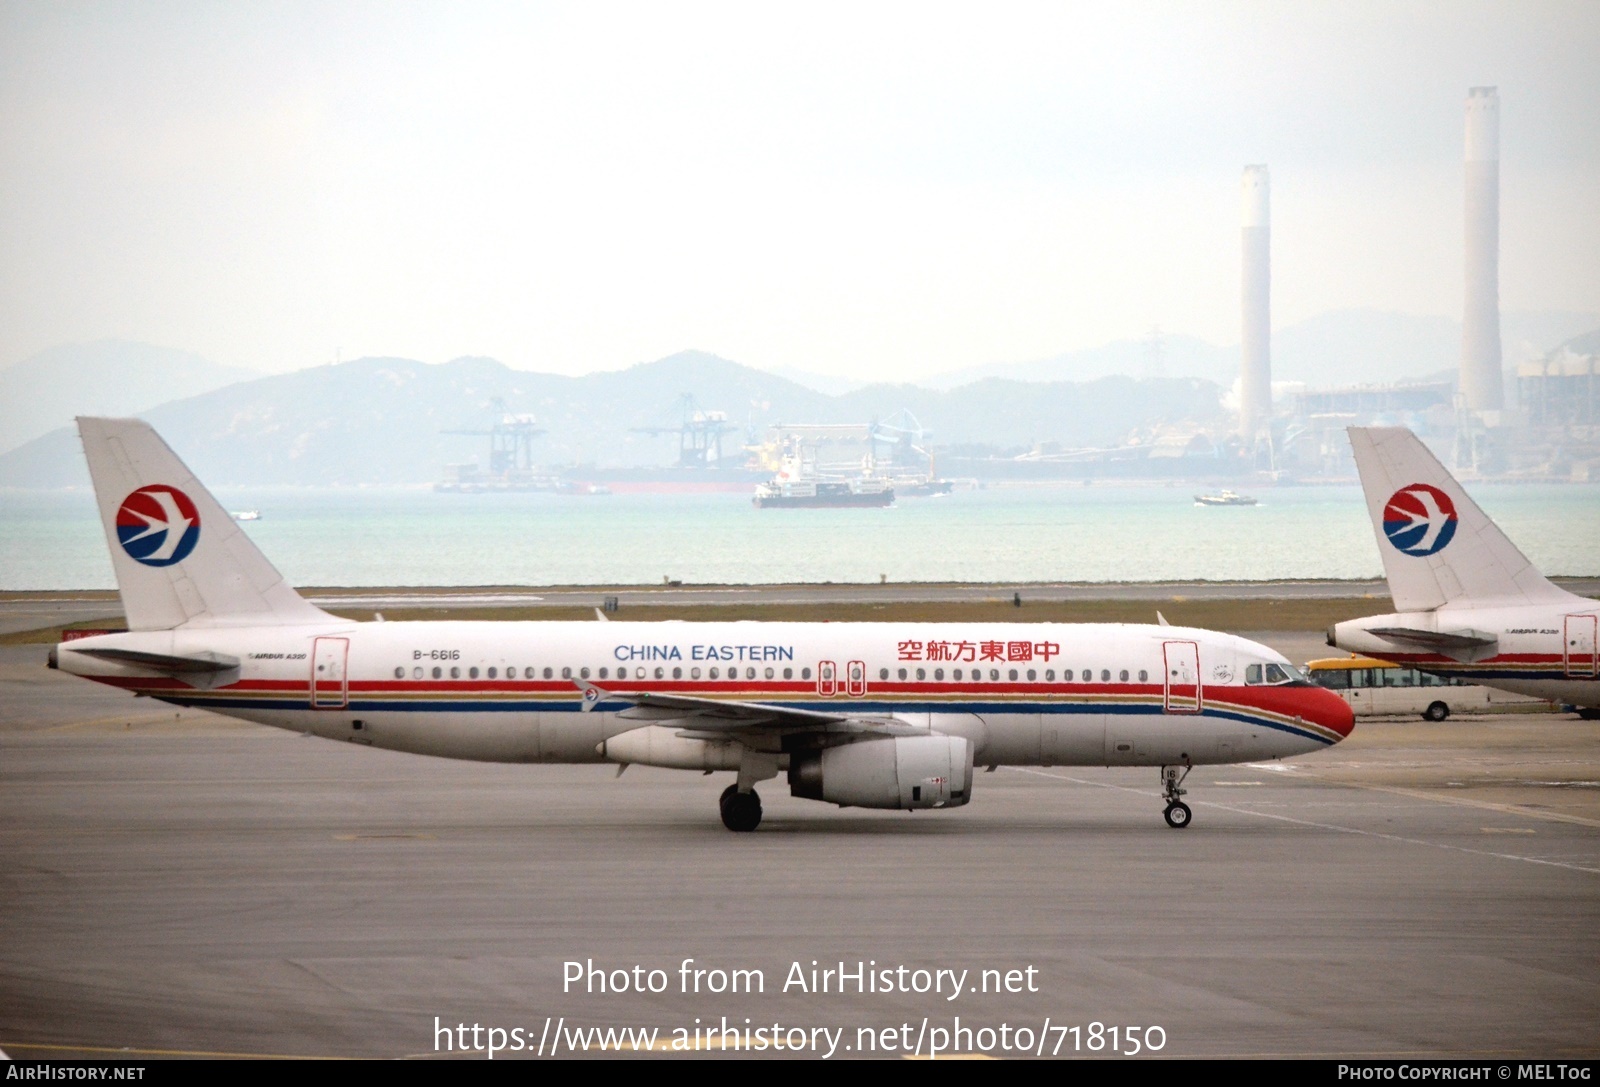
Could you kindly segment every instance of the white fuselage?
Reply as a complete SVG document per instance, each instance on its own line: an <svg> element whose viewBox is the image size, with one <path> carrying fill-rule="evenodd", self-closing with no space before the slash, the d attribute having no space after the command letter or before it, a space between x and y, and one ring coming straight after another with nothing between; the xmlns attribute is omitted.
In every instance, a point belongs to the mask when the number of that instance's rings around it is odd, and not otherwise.
<svg viewBox="0 0 1600 1087"><path fill-rule="evenodd" d="M1575 595L1567 607L1521 604L1501 606L1480 602L1446 605L1434 611L1368 617L1336 624L1329 641L1337 647L1437 674L1573 706L1600 707L1600 647L1597 643L1600 605ZM1371 632L1388 628L1454 633L1494 640L1491 650L1432 650Z"/></svg>
<svg viewBox="0 0 1600 1087"><path fill-rule="evenodd" d="M978 764L1137 765L1200 764L1285 757L1330 746L1350 732L1350 710L1336 695L1308 685L1245 685L1248 664L1284 661L1280 654L1238 637L1188 628L1126 625L596 622L333 622L309 627L215 627L107 635L62 644L56 651L61 669L176 704L203 707L235 717L384 748L455 758L515 762L634 762L702 769L737 769L740 746L756 743L747 733L713 740L680 736L672 721L650 723L619 716L629 703L605 695L585 712L581 687L590 684L615 695L653 693L880 718L970 740ZM194 677L89 655L95 649L117 648L178 658L206 654L237 662L238 667Z"/></svg>

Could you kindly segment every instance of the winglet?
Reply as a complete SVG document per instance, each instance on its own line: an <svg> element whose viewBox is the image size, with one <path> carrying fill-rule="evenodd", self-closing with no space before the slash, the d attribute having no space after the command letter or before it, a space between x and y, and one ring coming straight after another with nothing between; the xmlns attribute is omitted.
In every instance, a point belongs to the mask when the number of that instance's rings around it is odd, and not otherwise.
<svg viewBox="0 0 1600 1087"><path fill-rule="evenodd" d="M596 685L579 680L574 680L574 685L582 692L581 711L586 713L591 711L608 695L606 691Z"/></svg>

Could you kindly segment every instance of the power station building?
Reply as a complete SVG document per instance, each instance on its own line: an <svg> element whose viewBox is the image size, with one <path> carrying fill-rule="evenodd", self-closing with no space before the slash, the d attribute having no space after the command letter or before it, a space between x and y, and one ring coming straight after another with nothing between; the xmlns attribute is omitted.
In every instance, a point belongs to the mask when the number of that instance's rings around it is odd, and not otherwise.
<svg viewBox="0 0 1600 1087"><path fill-rule="evenodd" d="M1465 281L1460 389L1466 410L1478 413L1499 411L1504 407L1498 281L1499 232L1499 97L1495 87L1474 87L1469 90L1465 108L1464 217ZM1484 422L1499 422L1491 417Z"/></svg>
<svg viewBox="0 0 1600 1087"><path fill-rule="evenodd" d="M1264 438L1269 441L1272 412L1271 368L1270 249L1270 181L1267 165L1249 165L1244 168L1242 182L1241 345L1240 436L1246 452L1251 451Z"/></svg>

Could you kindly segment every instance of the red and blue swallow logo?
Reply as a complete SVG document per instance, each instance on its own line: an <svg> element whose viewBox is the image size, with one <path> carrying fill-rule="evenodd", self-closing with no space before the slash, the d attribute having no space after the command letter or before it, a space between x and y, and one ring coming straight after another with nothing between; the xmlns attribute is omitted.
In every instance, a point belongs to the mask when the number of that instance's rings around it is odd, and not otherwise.
<svg viewBox="0 0 1600 1087"><path fill-rule="evenodd" d="M1386 536L1395 548L1405 554L1420 557L1432 556L1449 544L1458 526L1458 514L1450 497L1437 487L1419 483L1402 487L1390 497L1384 509L1382 527Z"/></svg>
<svg viewBox="0 0 1600 1087"><path fill-rule="evenodd" d="M117 537L125 552L136 561L149 566L162 567L179 563L192 552L200 536L200 518L193 502L186 494L168 485L157 484L144 487L129 494L118 509L116 520Z"/></svg>

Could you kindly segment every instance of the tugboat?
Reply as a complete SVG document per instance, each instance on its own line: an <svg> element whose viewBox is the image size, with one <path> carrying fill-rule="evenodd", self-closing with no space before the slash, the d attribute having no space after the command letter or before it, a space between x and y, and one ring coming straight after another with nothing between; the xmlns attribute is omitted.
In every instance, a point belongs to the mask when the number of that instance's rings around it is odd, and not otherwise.
<svg viewBox="0 0 1600 1087"><path fill-rule="evenodd" d="M1195 504L1201 506L1254 506L1258 504L1255 497L1240 494L1231 490L1225 489L1215 494L1198 494L1194 496Z"/></svg>

